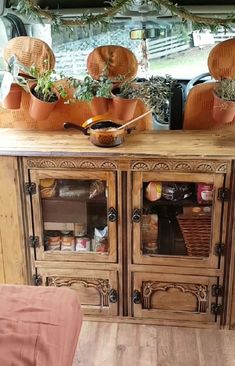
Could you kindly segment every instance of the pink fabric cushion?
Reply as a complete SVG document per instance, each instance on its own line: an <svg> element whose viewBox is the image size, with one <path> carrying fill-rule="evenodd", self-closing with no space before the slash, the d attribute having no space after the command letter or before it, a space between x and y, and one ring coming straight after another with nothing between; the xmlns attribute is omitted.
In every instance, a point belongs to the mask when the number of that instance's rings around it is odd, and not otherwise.
<svg viewBox="0 0 235 366"><path fill-rule="evenodd" d="M65 288L43 287L23 286L1 285L0 288L0 366L72 366L73 359L82 322L81 310L77 295L73 290Z"/></svg>

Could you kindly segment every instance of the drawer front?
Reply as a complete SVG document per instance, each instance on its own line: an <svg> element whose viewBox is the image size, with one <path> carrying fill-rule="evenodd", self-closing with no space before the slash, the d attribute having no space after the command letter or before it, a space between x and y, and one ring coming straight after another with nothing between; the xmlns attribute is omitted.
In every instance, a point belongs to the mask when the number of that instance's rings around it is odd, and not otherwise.
<svg viewBox="0 0 235 366"><path fill-rule="evenodd" d="M118 275L116 271L107 271L77 269L50 269L38 268L37 272L41 279L42 285L60 287L68 287L76 291L77 293L85 315L99 315L104 316L109 315L118 315Z"/></svg>
<svg viewBox="0 0 235 366"><path fill-rule="evenodd" d="M175 320L181 320L199 322L219 322L219 315L215 315L212 309L221 302L221 298L216 296L212 290L212 286L217 283L217 277L211 277L167 274L139 273L132 273L132 284L133 316L140 318L149 318Z"/></svg>

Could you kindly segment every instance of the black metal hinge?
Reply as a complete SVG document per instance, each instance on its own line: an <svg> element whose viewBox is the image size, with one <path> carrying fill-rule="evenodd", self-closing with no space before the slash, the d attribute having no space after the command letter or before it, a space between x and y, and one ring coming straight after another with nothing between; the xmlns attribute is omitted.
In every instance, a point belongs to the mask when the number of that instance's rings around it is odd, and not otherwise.
<svg viewBox="0 0 235 366"><path fill-rule="evenodd" d="M221 315L223 311L223 308L221 304L212 303L211 306L211 313L215 315Z"/></svg>
<svg viewBox="0 0 235 366"><path fill-rule="evenodd" d="M39 247L39 237L37 236L30 236L29 239L29 243L30 247L37 248L35 247Z"/></svg>
<svg viewBox="0 0 235 366"><path fill-rule="evenodd" d="M229 193L229 189L225 188L219 188L218 191L218 200L222 201L225 202L223 201L228 201L229 199L230 194Z"/></svg>
<svg viewBox="0 0 235 366"><path fill-rule="evenodd" d="M39 286L42 285L42 277L39 275L35 275L37 274L33 275L32 280L33 278L33 282L35 286Z"/></svg>
<svg viewBox="0 0 235 366"><path fill-rule="evenodd" d="M28 194L32 194L30 195L36 194L36 184L32 182L31 183L27 182L25 184L25 193Z"/></svg>
<svg viewBox="0 0 235 366"><path fill-rule="evenodd" d="M215 297L219 297L223 296L223 286L215 284L213 285L212 286L212 296Z"/></svg>
<svg viewBox="0 0 235 366"><path fill-rule="evenodd" d="M219 243L215 245L215 255L219 256L224 255L225 249L225 244L221 243Z"/></svg>

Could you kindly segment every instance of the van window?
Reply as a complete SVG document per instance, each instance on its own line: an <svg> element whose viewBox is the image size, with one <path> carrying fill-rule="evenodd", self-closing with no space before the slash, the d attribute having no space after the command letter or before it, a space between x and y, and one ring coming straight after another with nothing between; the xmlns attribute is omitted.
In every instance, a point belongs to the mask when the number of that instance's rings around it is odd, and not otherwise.
<svg viewBox="0 0 235 366"><path fill-rule="evenodd" d="M57 62L57 69L80 77L86 72L86 60L87 56L95 47L103 45L116 44L129 48L134 52L138 60L138 77L145 77L149 75L164 75L168 74L177 79L190 79L202 73L208 72L207 59L210 51L216 43L235 36L235 28L225 33L221 28L216 34L209 31L200 32L191 30L189 25L182 26L182 23L168 23L160 28L158 38L154 38L143 40L136 40L130 39L130 31L138 27L138 25L131 27L123 23L119 23L106 32L95 34L91 37L82 34L78 29L72 39L65 32L59 33L52 33L52 48L55 53Z"/></svg>
<svg viewBox="0 0 235 366"><path fill-rule="evenodd" d="M28 34L32 36L40 38L47 42L52 48L56 57L56 71L62 72L66 75L71 75L80 78L84 76L86 72L86 59L88 55L95 47L114 44L120 45L128 48L133 51L137 58L139 66L138 71L138 77L146 77L150 75L158 75L163 76L168 74L176 79L189 80L198 75L208 72L207 61L208 55L210 51L217 43L230 38L235 37L235 27L225 33L224 29L219 29L217 33L213 33L208 30L201 32L192 29L192 25L188 23L177 22L173 21L162 21L158 23L149 22L145 23L145 27L151 30L155 29L158 32L152 32L155 37L144 40L130 38L130 31L134 29L140 29L144 26L138 22L133 22L129 24L125 22L119 22L112 24L108 31L95 33L91 36L86 34L79 28L75 28L72 34L62 28L59 34L54 32L48 24L45 26L39 25L32 25L28 27Z"/></svg>

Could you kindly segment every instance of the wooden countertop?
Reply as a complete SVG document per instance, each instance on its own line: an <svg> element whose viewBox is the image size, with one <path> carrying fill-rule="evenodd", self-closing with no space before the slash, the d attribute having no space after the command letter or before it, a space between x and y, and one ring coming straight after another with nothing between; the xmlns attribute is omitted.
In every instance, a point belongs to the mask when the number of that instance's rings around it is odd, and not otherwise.
<svg viewBox="0 0 235 366"><path fill-rule="evenodd" d="M219 131L215 132L209 131L152 131L136 132L127 136L124 144L111 148L96 147L90 142L88 137L83 135L78 131L37 131L6 129L0 129L0 155L9 156L46 156L95 157L129 157L133 156L144 157L171 157L188 158L192 157L205 158L224 158L235 159L235 133Z"/></svg>

